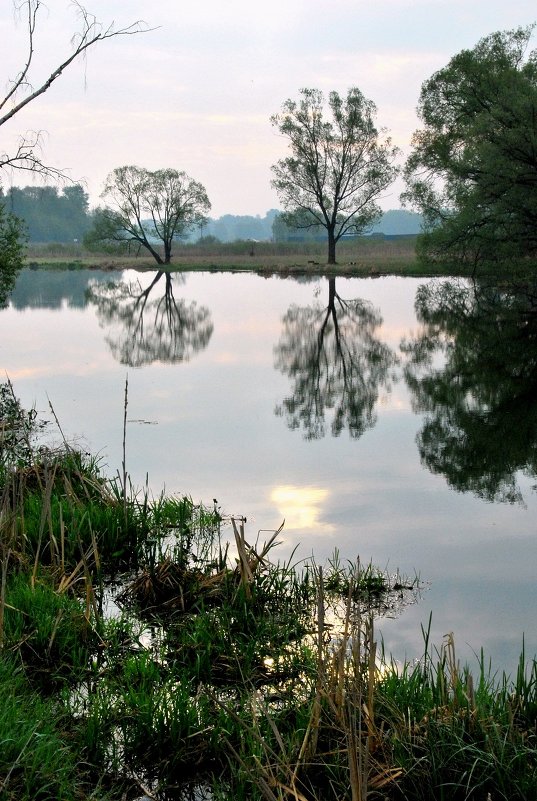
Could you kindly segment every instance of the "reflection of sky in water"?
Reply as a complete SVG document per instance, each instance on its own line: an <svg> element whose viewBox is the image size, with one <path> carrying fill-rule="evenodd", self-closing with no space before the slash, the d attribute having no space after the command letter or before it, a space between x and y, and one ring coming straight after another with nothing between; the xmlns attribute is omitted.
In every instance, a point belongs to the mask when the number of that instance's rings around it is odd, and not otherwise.
<svg viewBox="0 0 537 801"><path fill-rule="evenodd" d="M307 531L311 535L332 534L336 530L332 524L323 523L320 519L323 507L330 494L328 490L311 487L299 487L287 485L275 487L269 497L282 516L285 521L284 531Z"/></svg>
<svg viewBox="0 0 537 801"><path fill-rule="evenodd" d="M297 557L314 553L320 563L331 555L336 545L344 559L372 560L380 567L413 575L416 570L431 586L421 603L382 625L387 650L410 657L420 653L421 627L433 610L432 641L439 644L444 633L454 631L462 660L481 647L511 671L525 631L527 652L536 652L535 571L537 563L536 498L530 489L535 480L519 476L528 507L485 503L471 495L452 492L442 476L431 474L421 466L415 440L421 419L412 412L409 394L402 379L378 396L376 425L354 441L345 429L334 439L328 424L325 438L305 442L301 430L289 431L284 420L273 412L289 391L291 381L274 367L274 348L282 334L282 318L293 303L302 307L327 301L327 282L300 283L290 280L268 280L251 275L190 275L175 291L176 297L208 307L215 328L208 345L183 363L129 368L115 361L105 342L106 327L100 327L92 308L65 302L60 311L40 308L10 309L0 313L0 367L9 375L22 402L46 412L49 397L67 436L79 436L101 455L111 474L121 465L124 381L129 376L127 463L135 485L143 485L148 472L152 491L186 492L196 500L217 498L224 512L246 515L247 538L254 539L257 529L277 528L284 517L282 559L300 542ZM375 334L398 353L400 340L418 329L412 306L419 281L412 279L337 279L337 291L344 299L366 298L379 308L384 322Z"/></svg>

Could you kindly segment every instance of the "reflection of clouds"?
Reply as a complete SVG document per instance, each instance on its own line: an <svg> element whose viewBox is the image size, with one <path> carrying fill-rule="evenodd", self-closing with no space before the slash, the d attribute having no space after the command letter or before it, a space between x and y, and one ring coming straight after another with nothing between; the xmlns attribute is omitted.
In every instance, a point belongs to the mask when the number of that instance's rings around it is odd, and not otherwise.
<svg viewBox="0 0 537 801"><path fill-rule="evenodd" d="M241 360L240 355L235 352L222 352L214 355L213 362L217 364L240 364Z"/></svg>
<svg viewBox="0 0 537 801"><path fill-rule="evenodd" d="M78 376L82 377L97 374L101 374L106 371L107 365L102 361L97 359L92 361L81 364L79 360L67 361L60 364L41 364L38 366L10 369L6 369L6 373L12 382L29 379L49 378L63 376Z"/></svg>
<svg viewBox="0 0 537 801"><path fill-rule="evenodd" d="M378 397L378 404L384 407L385 412L393 413L402 412L406 413L411 411L411 402L407 391L402 387L395 386L392 390L391 394L384 393Z"/></svg>
<svg viewBox="0 0 537 801"><path fill-rule="evenodd" d="M312 487L298 487L291 485L282 485L274 488L271 493L271 501L276 504L279 512L285 519L285 530L308 529L308 533L330 533L334 532L334 526L320 521L321 505L326 501L330 494L328 490Z"/></svg>

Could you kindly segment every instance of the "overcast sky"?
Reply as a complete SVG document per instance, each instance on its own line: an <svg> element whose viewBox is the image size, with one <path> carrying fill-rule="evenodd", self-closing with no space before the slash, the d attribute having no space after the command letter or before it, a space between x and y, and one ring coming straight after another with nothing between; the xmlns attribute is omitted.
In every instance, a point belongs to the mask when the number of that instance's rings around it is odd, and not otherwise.
<svg viewBox="0 0 537 801"><path fill-rule="evenodd" d="M262 214L279 204L270 184L270 165L286 154L286 144L268 120L288 97L296 97L302 86L344 92L355 85L378 106L377 124L388 128L395 143L408 155L411 135L418 125L415 110L422 82L463 48L472 47L480 38L492 32L531 24L537 17L536 0L306 0L273 0L265 5L248 0L151 0L87 0L86 7L106 25L113 21L118 28L141 18L155 31L100 43L78 64L69 68L47 92L0 129L0 150L13 150L18 135L29 129L46 131L43 156L47 163L69 170L72 178L85 181L92 205L97 205L106 175L116 167L131 163L149 168L171 167L183 170L205 185L213 207L211 214ZM39 18L35 40L35 67L30 79L37 86L70 51L70 41L79 24L74 6L67 0L49 0ZM0 0L0 85L3 89L22 67L26 53L24 21L15 19L12 0ZM31 183L26 173L2 177L4 188ZM383 208L398 208L399 184L382 201Z"/></svg>

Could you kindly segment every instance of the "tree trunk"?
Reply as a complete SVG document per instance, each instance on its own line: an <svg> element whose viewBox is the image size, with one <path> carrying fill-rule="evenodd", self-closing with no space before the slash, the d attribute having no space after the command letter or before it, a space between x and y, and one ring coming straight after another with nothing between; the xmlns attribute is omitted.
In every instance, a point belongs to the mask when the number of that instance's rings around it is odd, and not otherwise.
<svg viewBox="0 0 537 801"><path fill-rule="evenodd" d="M169 264L171 260L171 241L170 241L166 239L163 240L164 244L164 264Z"/></svg>
<svg viewBox="0 0 537 801"><path fill-rule="evenodd" d="M327 229L328 235L328 264L336 264L336 241L333 229Z"/></svg>

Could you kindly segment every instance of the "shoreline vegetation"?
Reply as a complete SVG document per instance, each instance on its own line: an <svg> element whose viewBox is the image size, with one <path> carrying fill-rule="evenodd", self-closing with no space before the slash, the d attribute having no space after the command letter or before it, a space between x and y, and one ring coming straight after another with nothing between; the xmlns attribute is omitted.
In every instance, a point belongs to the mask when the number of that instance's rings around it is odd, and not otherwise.
<svg viewBox="0 0 537 801"><path fill-rule="evenodd" d="M338 248L338 263L327 265L324 243L281 243L247 240L230 243L184 244L178 247L166 271L196 272L254 272L260 275L285 277L296 276L312 276L371 277L394 276L426 278L447 276L456 277L492 277L498 279L523 280L534 274L535 263L529 260L483 264L477 268L460 260L435 262L421 258L416 249L419 237L415 235L386 237L381 235L341 241ZM153 272L163 268L143 252L128 254L109 252L89 252L81 244L35 243L27 247L23 266L35 269L92 269L115 272L129 269Z"/></svg>
<svg viewBox="0 0 537 801"><path fill-rule="evenodd" d="M171 271L252 271L270 275L277 273L284 275L311 274L365 275L382 271L388 274L423 275L423 269L417 263L415 252L416 236L391 239L373 237L369 240L345 242L340 245L340 259L337 265L327 265L324 243L276 243L247 240L230 243L214 243L207 245L185 244L177 247L170 264L165 267ZM140 270L154 270L160 268L153 259L143 252L128 254L88 252L79 244L67 245L48 243L41 245L30 245L26 252L25 266L51 268L77 268L113 270L133 269Z"/></svg>
<svg viewBox="0 0 537 801"><path fill-rule="evenodd" d="M130 485L125 458L114 480L103 477L96 459L66 443L48 446L47 426L20 406L10 382L0 386L0 796L8 801L111 801L132 799L242 801L399 801L459 801L534 801L537 797L537 662L523 652L512 677L496 675L482 653L475 674L458 663L452 634L436 649L424 630L424 653L416 663L399 665L375 643L375 619L418 600L421 580L386 574L369 565L341 561L337 552L325 566L277 559L280 531L251 534L243 517L224 518L216 501L212 507L199 506L186 496L151 495Z"/></svg>

